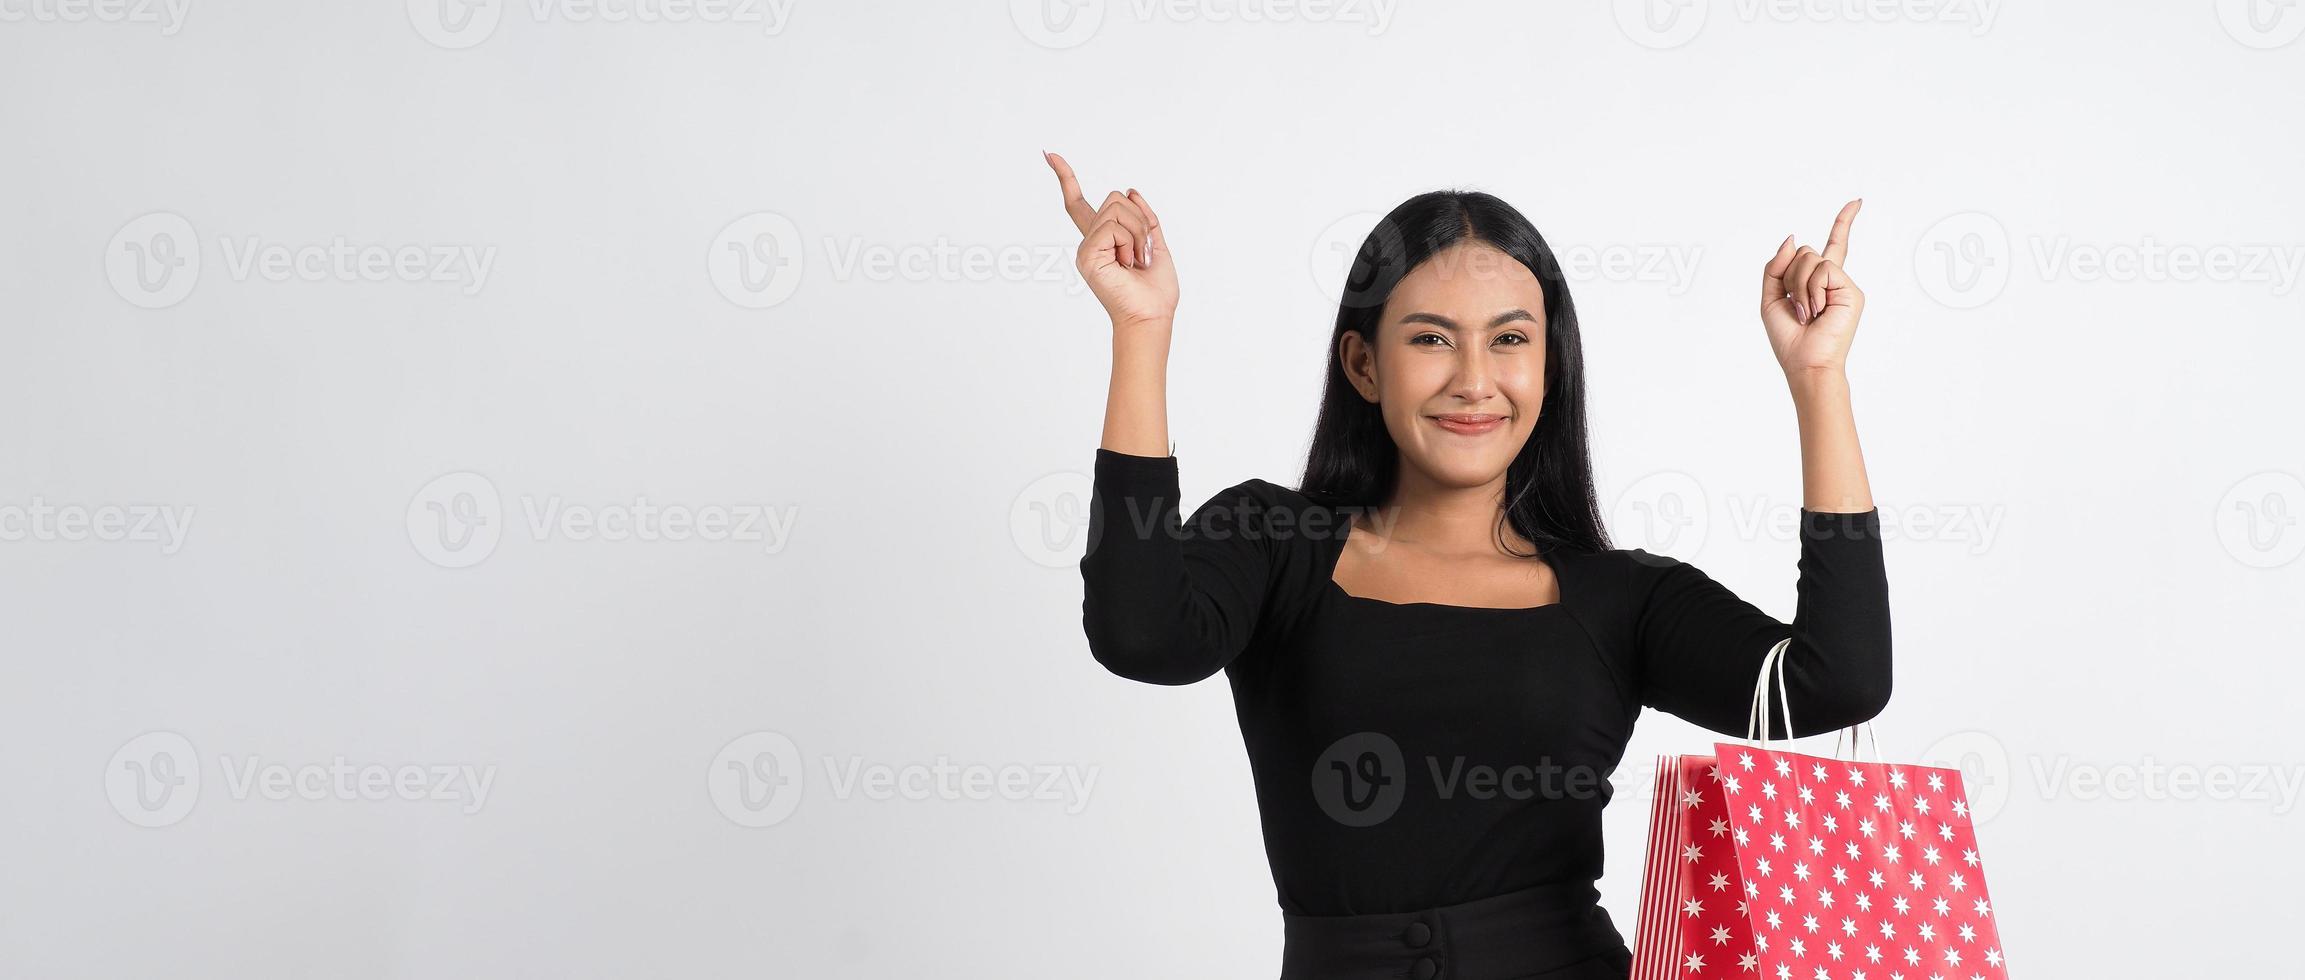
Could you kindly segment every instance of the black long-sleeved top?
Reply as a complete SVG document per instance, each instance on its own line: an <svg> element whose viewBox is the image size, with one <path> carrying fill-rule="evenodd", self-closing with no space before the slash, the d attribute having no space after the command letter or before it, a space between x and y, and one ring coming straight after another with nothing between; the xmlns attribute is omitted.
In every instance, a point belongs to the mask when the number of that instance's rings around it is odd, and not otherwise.
<svg viewBox="0 0 2305 980"><path fill-rule="evenodd" d="M1176 686L1227 673L1255 783L1265 845L1283 911L1309 916L1409 911L1470 901L1540 884L1598 881L1603 867L1602 810L1641 706L1658 708L1716 732L1743 738L1759 666L1769 648L1789 636L1785 678L1796 736L1833 731L1875 717L1891 695L1890 619L1878 513L1801 512L1796 617L1783 624L1687 563L1638 549L1546 554L1560 588L1558 603L1517 609L1392 602L1349 595L1332 578L1351 525L1350 515L1292 489L1253 479L1225 490L1180 522L1177 460L1097 450L1088 551L1082 562L1085 632L1094 657L1117 676ZM1786 737L1780 715L1770 735Z"/></svg>

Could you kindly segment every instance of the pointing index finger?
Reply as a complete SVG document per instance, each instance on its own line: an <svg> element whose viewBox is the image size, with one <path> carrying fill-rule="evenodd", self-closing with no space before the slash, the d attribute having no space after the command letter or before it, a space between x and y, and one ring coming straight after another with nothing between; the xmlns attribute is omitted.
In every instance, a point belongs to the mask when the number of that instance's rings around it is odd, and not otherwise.
<svg viewBox="0 0 2305 980"><path fill-rule="evenodd" d="M1085 235L1095 222L1096 209L1085 200L1073 170L1061 156L1053 152L1044 151L1045 158L1058 177L1066 211L1076 225L1077 230Z"/></svg>
<svg viewBox="0 0 2305 980"><path fill-rule="evenodd" d="M1846 203L1836 217L1825 248L1822 252L1822 257L1838 265L1845 265L1845 259L1851 227L1856 216L1861 207L1862 199L1858 198Z"/></svg>

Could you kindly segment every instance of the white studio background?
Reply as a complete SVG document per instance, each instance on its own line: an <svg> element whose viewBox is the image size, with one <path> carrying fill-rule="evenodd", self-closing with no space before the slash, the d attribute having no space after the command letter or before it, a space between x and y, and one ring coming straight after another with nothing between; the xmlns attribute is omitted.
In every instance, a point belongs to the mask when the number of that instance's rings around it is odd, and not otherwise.
<svg viewBox="0 0 2305 980"><path fill-rule="evenodd" d="M1874 489L1889 527L1898 666L1883 750L1967 767L2004 943L2017 976L2266 975L2290 959L2270 940L2298 918L2305 507L2298 401L2305 253L2305 9L2269 1L1572 4L1067 0L980 4L518 0L331 3L0 0L0 418L0 974L12 977L1272 977L1281 928L1225 682L1160 689L1103 673L1080 636L1079 527L1105 394L1108 327L1070 268L1075 235L1039 151L1067 153L1091 192L1142 187L1172 230L1185 293L1171 369L1173 434L1192 501L1253 475L1294 484L1309 434L1344 250L1391 205L1436 186L1487 189L1522 208L1570 263L1587 342L1597 462L1617 541L1688 559L1778 616L1791 616L1800 484L1793 414L1754 313L1760 265L1789 231L1819 242L1842 201L1865 197L1848 264L1870 301L1849 370ZM1647 711L1610 810L1606 905L1631 934L1653 755L1706 749L1710 734Z"/></svg>

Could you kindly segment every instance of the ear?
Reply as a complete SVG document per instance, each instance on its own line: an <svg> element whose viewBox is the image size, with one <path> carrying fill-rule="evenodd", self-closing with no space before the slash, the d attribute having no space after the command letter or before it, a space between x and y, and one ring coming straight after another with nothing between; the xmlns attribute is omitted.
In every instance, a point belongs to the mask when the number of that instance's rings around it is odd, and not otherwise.
<svg viewBox="0 0 2305 980"><path fill-rule="evenodd" d="M1367 402L1374 403L1379 401L1379 391L1375 376L1375 352L1357 330L1347 330L1339 339L1339 351L1341 368L1348 380Z"/></svg>

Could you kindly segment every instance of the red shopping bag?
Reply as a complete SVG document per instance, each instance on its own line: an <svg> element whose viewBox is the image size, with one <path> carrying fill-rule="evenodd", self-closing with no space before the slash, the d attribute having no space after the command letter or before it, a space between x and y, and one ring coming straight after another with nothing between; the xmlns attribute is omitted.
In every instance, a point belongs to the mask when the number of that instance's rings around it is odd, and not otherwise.
<svg viewBox="0 0 2305 980"><path fill-rule="evenodd" d="M1695 755L1661 755L1658 760L1651 828L1634 949L1633 980L1754 976L1758 967L1736 851L1722 836L1729 826L1727 805L1719 792L1712 792L1715 758Z"/></svg>
<svg viewBox="0 0 2305 980"><path fill-rule="evenodd" d="M1747 978L1782 980L2006 980L2006 965L1960 773L1952 769L1818 756L1718 741L1713 756L1660 756L1632 980ZM1770 731L1765 684L1774 668L1782 701L1782 642L1765 658L1749 736Z"/></svg>

